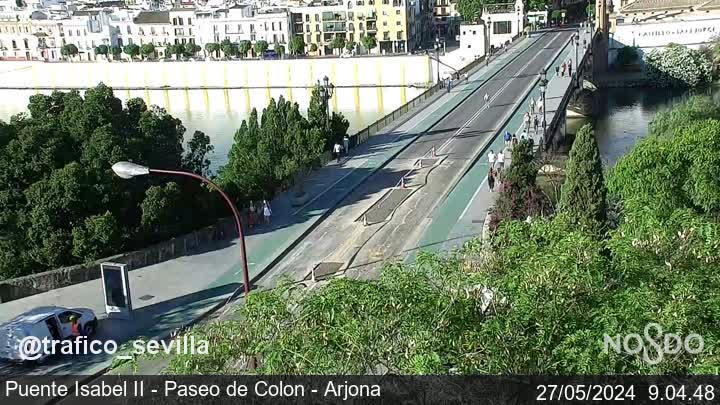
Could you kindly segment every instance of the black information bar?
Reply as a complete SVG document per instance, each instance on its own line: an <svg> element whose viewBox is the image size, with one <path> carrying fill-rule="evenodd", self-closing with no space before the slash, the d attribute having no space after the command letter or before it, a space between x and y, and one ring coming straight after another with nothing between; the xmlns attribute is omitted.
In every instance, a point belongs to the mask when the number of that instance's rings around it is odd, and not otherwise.
<svg viewBox="0 0 720 405"><path fill-rule="evenodd" d="M63 405L166 404L227 404L250 403L288 404L498 404L623 403L631 404L648 403L667 403L720 404L720 376L429 376L226 376L211 376L104 376L88 382L86 376L22 376L3 379L0 388L0 403L18 405L59 404Z"/></svg>

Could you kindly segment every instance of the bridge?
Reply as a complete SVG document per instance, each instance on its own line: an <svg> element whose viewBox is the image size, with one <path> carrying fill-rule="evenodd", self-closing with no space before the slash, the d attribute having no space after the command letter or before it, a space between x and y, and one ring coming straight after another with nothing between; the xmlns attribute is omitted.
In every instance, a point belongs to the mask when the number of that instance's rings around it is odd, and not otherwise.
<svg viewBox="0 0 720 405"><path fill-rule="evenodd" d="M566 115L578 113L582 93L592 69L590 45L593 32L588 27L541 31L516 41L506 52L492 56L488 62L475 64L449 89L435 87L432 92L354 139L350 154L339 162L331 162L307 176L303 188L311 197L299 207L289 191L272 200L273 224L254 227L245 238L253 288L272 288L282 276L312 286L334 276L374 278L386 260L406 260L422 249L447 249L480 234L486 213L495 198L486 183L488 150L503 150L503 132L522 133L535 140L540 154L557 146L562 140ZM101 319L97 338L125 341L137 336L162 337L224 306L241 281L237 239L220 241L206 250L130 271L130 279L135 317L132 322ZM105 309L99 279L33 295L0 304L0 324L31 307L46 305L93 308L101 316ZM111 359L106 356L78 358L59 357L40 367L18 367L0 363L0 374L95 374L104 372ZM525 127L522 121L530 99L541 100L541 72L545 71L545 130ZM572 59L573 76L556 74L556 67Z"/></svg>

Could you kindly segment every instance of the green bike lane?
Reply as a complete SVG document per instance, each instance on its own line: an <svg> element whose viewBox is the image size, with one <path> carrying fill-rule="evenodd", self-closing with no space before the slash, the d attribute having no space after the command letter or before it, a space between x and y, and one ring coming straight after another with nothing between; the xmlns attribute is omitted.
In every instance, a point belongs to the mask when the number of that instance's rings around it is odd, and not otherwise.
<svg viewBox="0 0 720 405"><path fill-rule="evenodd" d="M418 251L441 251L460 247L465 241L481 235L486 213L494 201L494 194L485 186L489 169L487 154L491 149L497 152L504 149L504 140L502 136L505 132L518 133L523 124L523 116L531 98L540 99L539 80L519 105L512 116L504 126L496 132L493 139L483 149L475 163L466 172L443 201L438 204L430 216L431 220L424 231L415 249L410 250L406 258L406 262L413 262ZM574 56L574 49L569 41L549 66L552 66ZM471 204L480 198L485 202L482 212L470 212ZM548 122L553 118L548 116Z"/></svg>

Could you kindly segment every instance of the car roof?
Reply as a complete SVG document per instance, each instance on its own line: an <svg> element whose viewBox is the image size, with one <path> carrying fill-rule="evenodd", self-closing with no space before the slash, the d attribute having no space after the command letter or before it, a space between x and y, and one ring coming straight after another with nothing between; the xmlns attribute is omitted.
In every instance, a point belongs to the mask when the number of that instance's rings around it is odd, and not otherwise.
<svg viewBox="0 0 720 405"><path fill-rule="evenodd" d="M43 320L52 315L69 310L68 308L55 306L43 306L41 307L37 307L17 316L9 321L4 325L8 325L24 323L36 323Z"/></svg>

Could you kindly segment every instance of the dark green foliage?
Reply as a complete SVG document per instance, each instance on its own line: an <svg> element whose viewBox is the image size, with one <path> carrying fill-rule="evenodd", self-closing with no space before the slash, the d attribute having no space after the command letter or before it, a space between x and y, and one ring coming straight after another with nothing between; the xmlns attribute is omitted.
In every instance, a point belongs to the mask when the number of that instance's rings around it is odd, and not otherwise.
<svg viewBox="0 0 720 405"><path fill-rule="evenodd" d="M622 65L629 65L638 62L639 56L638 48L631 46L625 46L618 51L617 56L617 61Z"/></svg>
<svg viewBox="0 0 720 405"><path fill-rule="evenodd" d="M280 59L281 59L284 57L285 53L285 46L281 44L275 44L274 49Z"/></svg>
<svg viewBox="0 0 720 405"><path fill-rule="evenodd" d="M264 40L258 40L255 44L253 48L256 56L263 57L263 55L267 50L269 46L269 44Z"/></svg>
<svg viewBox="0 0 720 405"><path fill-rule="evenodd" d="M288 48L290 54L294 56L303 55L305 52L305 43L303 39L302 35L296 35L290 40Z"/></svg>
<svg viewBox="0 0 720 405"><path fill-rule="evenodd" d="M235 141L230 151L227 165L220 169L219 178L224 187L241 201L270 199L278 189L287 187L293 184L296 176L317 164L325 146L324 132L310 123L300 114L298 104L290 102L281 97L277 102L273 99L259 118L256 110L252 111L249 118L243 122L235 135Z"/></svg>
<svg viewBox="0 0 720 405"><path fill-rule="evenodd" d="M209 173L210 161L208 158L213 152L214 148L210 142L210 138L201 131L195 131L192 137L187 144L187 150L182 159L182 167L186 170L200 175L207 176Z"/></svg>
<svg viewBox="0 0 720 405"><path fill-rule="evenodd" d="M118 46L111 46L110 48L110 52L116 59L122 53L122 49Z"/></svg>
<svg viewBox="0 0 720 405"><path fill-rule="evenodd" d="M344 35L336 35L333 39L330 45L333 49L337 49L341 52L344 47L345 47L346 41Z"/></svg>
<svg viewBox="0 0 720 405"><path fill-rule="evenodd" d="M125 109L109 87L102 85L86 90L84 97L75 91L30 96L27 114L14 116L10 124L0 123L0 263L0 278L11 277L96 259L128 249L140 248L149 240L158 240L159 235L147 234L148 229L141 226L141 204L150 185L163 185L166 179L154 177L121 180L114 175L109 167L117 161L128 160L163 169L181 169L181 162L194 170L207 170L206 154L211 151L207 137L196 134L189 143L190 149L183 158L182 142L185 129L179 121L157 107L148 108L141 99L130 99ZM173 224L181 225L171 232L183 232L214 221L214 208L206 202L214 197L197 185L179 183L183 196L183 223L173 218ZM194 215L189 211L194 207L207 215Z"/></svg>
<svg viewBox="0 0 720 405"><path fill-rule="evenodd" d="M209 56L213 57L217 55L217 53L220 49L220 44L216 43L208 43L205 45L205 49L209 55Z"/></svg>
<svg viewBox="0 0 720 405"><path fill-rule="evenodd" d="M459 0L457 4L458 11L463 18L464 21L474 21L481 16L482 12L482 7L486 2L482 0Z"/></svg>
<svg viewBox="0 0 720 405"><path fill-rule="evenodd" d="M188 57L192 57L196 56L199 51L202 50L200 46L193 43L189 43L184 45L184 55Z"/></svg>
<svg viewBox="0 0 720 405"><path fill-rule="evenodd" d="M252 45L250 41L246 40L242 40L244 41L240 41L238 48L238 52L241 57L247 57L248 52L252 49Z"/></svg>
<svg viewBox="0 0 720 405"><path fill-rule="evenodd" d="M155 55L155 46L151 43L147 43L149 44L143 44L140 49L140 52L143 57L147 58Z"/></svg>
<svg viewBox="0 0 720 405"><path fill-rule="evenodd" d="M63 46L62 46L60 50L62 55L70 58L76 56L79 52L77 46L71 43Z"/></svg>
<svg viewBox="0 0 720 405"><path fill-rule="evenodd" d="M106 56L109 52L110 50L107 45L99 45L99 46L95 48L95 53L99 55Z"/></svg>
<svg viewBox="0 0 720 405"><path fill-rule="evenodd" d="M565 168L566 179L562 189L561 198L559 204L559 211L565 215L582 230L599 235L604 234L607 218L607 191L604 181L602 163L598 147L591 124L587 124L578 131L570 152Z"/></svg>
<svg viewBox="0 0 720 405"><path fill-rule="evenodd" d="M136 44L128 44L123 47L123 52L130 57L131 60L138 56L140 53L140 47Z"/></svg>
<svg viewBox="0 0 720 405"><path fill-rule="evenodd" d="M220 44L220 49L226 58L231 58L237 56L239 52L238 44L232 42L228 39L224 39Z"/></svg>
<svg viewBox="0 0 720 405"><path fill-rule="evenodd" d="M377 45L377 41L375 37L376 36L368 35L363 35L361 38L361 42L364 48L370 51L376 47Z"/></svg>

